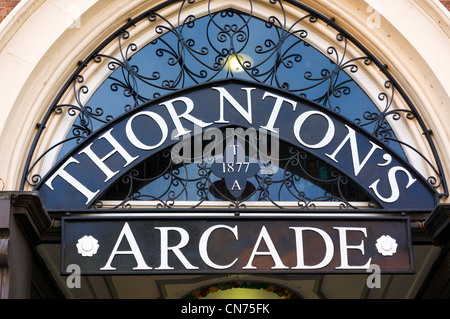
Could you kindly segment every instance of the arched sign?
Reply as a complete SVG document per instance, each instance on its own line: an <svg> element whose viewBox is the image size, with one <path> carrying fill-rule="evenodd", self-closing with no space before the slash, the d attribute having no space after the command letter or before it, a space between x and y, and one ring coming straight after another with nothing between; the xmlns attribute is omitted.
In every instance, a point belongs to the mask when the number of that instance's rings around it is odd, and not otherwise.
<svg viewBox="0 0 450 319"><path fill-rule="evenodd" d="M204 130L232 126L255 129L278 134L280 139L306 151L341 171L374 198L382 208L394 210L399 209L432 210L436 204L436 192L416 170L382 143L356 125L336 114L312 102L271 87L239 80L206 83L165 96L126 113L106 125L76 147L47 174L36 188L48 211L69 210L83 210L91 204L123 175L135 166L159 151L177 143L187 134L192 134L197 126Z"/></svg>

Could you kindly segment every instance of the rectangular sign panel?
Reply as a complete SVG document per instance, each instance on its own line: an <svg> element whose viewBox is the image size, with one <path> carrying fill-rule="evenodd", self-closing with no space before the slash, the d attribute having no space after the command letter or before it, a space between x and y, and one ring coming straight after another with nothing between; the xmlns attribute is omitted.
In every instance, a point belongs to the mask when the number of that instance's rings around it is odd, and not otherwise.
<svg viewBox="0 0 450 319"><path fill-rule="evenodd" d="M366 273L372 265L378 266L382 273L410 273L414 272L411 249L412 245L408 218L329 218L323 217L279 218L248 218L244 217L213 219L188 218L158 219L147 217L122 217L118 218L102 217L73 217L63 218L62 229L62 253L61 274L70 274L71 265L78 265L82 275L149 274L268 273Z"/></svg>

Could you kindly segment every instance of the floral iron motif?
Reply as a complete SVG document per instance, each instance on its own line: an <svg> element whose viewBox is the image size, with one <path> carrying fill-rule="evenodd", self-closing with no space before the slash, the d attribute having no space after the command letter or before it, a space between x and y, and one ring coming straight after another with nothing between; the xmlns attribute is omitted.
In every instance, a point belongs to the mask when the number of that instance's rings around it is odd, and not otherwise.
<svg viewBox="0 0 450 319"><path fill-rule="evenodd" d="M328 18L296 1L268 1L267 5L272 7L274 13L264 21L253 15L253 1L247 0L248 9L243 11L231 10L213 11L214 0L207 1L207 14L197 17L188 13L191 6L201 5L196 0L179 1L178 17L174 20L162 15L160 10L174 3L169 1L133 19L112 35L84 60L79 62L79 66L54 100L38 129L25 166L21 188L37 186L42 178L35 170L48 154L61 147L60 157L87 138L100 127L121 114L166 94L193 85L224 78L241 78L275 87L311 100L344 116L353 117L353 121L398 153L403 153L404 149L412 150L435 172L427 179L430 186L440 191L439 195L444 197L448 193L440 162L429 131L409 98L388 71L386 66L379 61L355 39L338 26L333 18ZM432 158L428 158L409 144L397 138L390 125L399 120L416 121L428 143ZM35 154L40 140L53 117L64 115L73 117L75 121L67 137L51 146L39 156ZM376 101L370 101L353 79L361 68L378 68L386 79ZM320 23L335 32L335 39L330 39L330 46L322 53L309 43L310 29ZM91 87L83 72L88 68L103 65L111 73L101 87ZM159 36L140 48L134 41L133 32L137 25L144 23ZM198 194L208 194L204 181L211 172L201 163L198 168L206 175L198 178ZM290 22L285 13L285 6L295 6L299 13L298 19ZM301 191L294 191L293 199L300 202L310 203L309 197ZM119 55L106 55L104 47L117 43ZM338 185L338 193L342 191L342 185L348 181L338 173L333 179ZM166 207L178 197L169 190L162 206ZM139 173L133 170L122 180L135 182ZM367 101L367 108L355 109L352 101ZM256 176L256 188L273 180ZM281 184L285 186L292 184L292 178L287 171ZM72 91L73 103L62 103L62 97ZM176 177L176 171L169 167L172 180L181 183ZM143 195L126 194L124 202ZM295 151L291 163L298 161L301 152ZM352 51L360 51L360 56L350 56L350 46ZM161 200L160 196L149 194L148 198ZM403 108L396 107L396 100L407 106ZM334 196L325 195L320 197L334 200ZM262 193L262 197L267 199L273 196ZM200 202L209 197L200 195ZM106 100L102 94L114 98ZM93 90L97 91L88 99ZM337 196L342 200L346 196Z"/></svg>

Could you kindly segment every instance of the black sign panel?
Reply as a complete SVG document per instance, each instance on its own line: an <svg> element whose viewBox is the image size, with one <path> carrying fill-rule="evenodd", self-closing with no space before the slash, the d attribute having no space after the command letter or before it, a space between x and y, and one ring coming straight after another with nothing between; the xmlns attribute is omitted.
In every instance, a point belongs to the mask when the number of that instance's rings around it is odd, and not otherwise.
<svg viewBox="0 0 450 319"><path fill-rule="evenodd" d="M214 219L184 218L168 219L159 219L144 217L94 217L90 218L72 217L63 219L61 274L66 274L69 265L79 265L82 275L150 274L253 273L365 273L373 265L377 265L382 273L413 273L409 219L405 217L379 218L345 218L310 217L275 219L266 218L260 219L243 217Z"/></svg>
<svg viewBox="0 0 450 319"><path fill-rule="evenodd" d="M245 128L253 128L279 134L281 140L303 149L338 169L367 191L384 209L409 209L432 210L436 203L436 192L424 178L410 165L373 136L339 115L312 102L294 95L255 83L233 80L200 85L194 88L179 91L148 103L127 113L112 121L86 139L64 158L45 176L37 187L48 211L65 210L81 210L88 207L123 175L152 155L179 142L181 136L194 133L196 127L203 129L224 127L233 125Z"/></svg>

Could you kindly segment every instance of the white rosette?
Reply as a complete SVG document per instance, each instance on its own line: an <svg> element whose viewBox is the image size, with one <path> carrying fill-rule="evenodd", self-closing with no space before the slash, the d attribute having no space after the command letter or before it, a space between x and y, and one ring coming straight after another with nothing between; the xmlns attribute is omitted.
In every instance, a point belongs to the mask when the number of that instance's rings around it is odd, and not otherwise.
<svg viewBox="0 0 450 319"><path fill-rule="evenodd" d="M378 252L384 256L391 256L395 254L397 250L398 244L397 244L395 239L388 235L384 235L377 239L376 246Z"/></svg>
<svg viewBox="0 0 450 319"><path fill-rule="evenodd" d="M91 236L86 235L80 239L79 239L77 245L76 243L77 250L78 248L78 253L84 257L91 257L97 253L99 247L98 240Z"/></svg>

